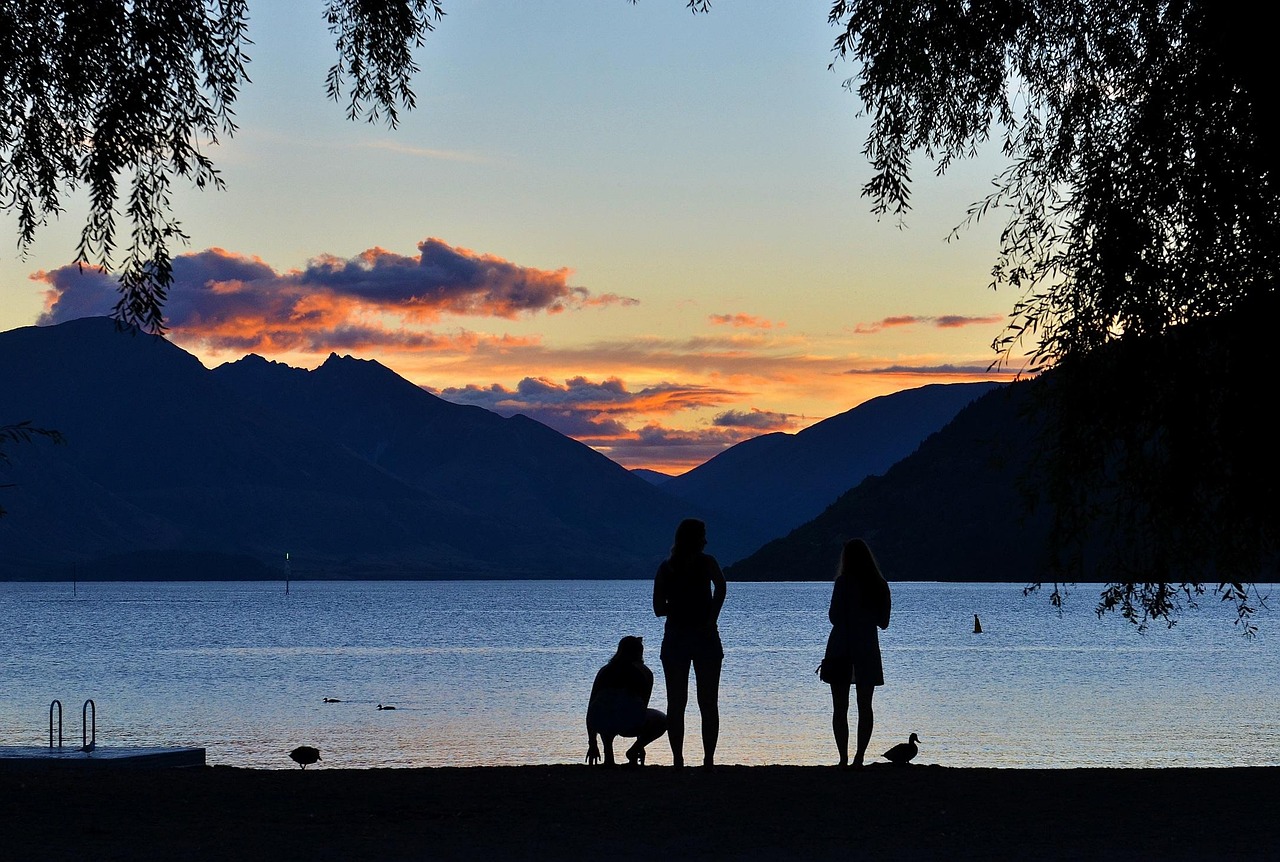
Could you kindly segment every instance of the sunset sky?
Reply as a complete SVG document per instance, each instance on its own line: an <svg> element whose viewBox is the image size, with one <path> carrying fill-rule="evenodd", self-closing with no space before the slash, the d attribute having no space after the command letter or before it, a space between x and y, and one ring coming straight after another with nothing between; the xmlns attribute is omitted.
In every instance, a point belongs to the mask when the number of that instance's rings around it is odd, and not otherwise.
<svg viewBox="0 0 1280 862"><path fill-rule="evenodd" d="M193 242L179 261L169 311L170 338L212 367L250 352L311 368L333 352L377 359L409 379L451 400L532 416L599 449L623 464L680 473L739 440L771 430L797 430L877 395L929 383L1008 378L986 370L1015 295L987 288L1001 222L989 221L947 240L1000 165L989 157L962 164L940 180L922 160L906 226L873 217L858 191L869 176L858 99L841 86L857 70L845 63L828 70L835 32L825 21L829 0L726 2L697 17L679 0L593 0L454 2L418 54L417 107L396 129L345 121L343 107L325 98L324 77L334 53L318 4L258 3L251 4L250 83L238 101L239 134L209 150L229 186L226 192L179 191L174 204ZM0 330L106 312L115 301L111 278L70 267L84 210L73 201L65 217L45 230L26 259L16 255L14 219L2 218L10 240L0 258Z"/></svg>

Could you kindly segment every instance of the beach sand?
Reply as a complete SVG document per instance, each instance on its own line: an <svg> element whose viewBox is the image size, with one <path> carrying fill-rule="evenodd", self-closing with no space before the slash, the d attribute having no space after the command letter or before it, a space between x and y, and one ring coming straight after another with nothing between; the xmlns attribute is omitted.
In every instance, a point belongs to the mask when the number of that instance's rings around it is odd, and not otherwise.
<svg viewBox="0 0 1280 862"><path fill-rule="evenodd" d="M140 771L57 771L0 773L0 858L7 860L378 860L665 859L1279 859L1280 768L1004 770L878 764L856 772L829 767L723 766L711 771L654 766L609 770L581 765L474 768L337 770L319 765L305 770L255 770L220 767Z"/></svg>

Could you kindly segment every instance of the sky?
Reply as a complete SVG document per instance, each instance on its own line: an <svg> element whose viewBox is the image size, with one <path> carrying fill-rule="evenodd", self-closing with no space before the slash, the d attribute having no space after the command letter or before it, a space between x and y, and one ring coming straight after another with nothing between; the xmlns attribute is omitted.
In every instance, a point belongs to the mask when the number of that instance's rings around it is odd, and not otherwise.
<svg viewBox="0 0 1280 862"><path fill-rule="evenodd" d="M250 5L250 79L236 105L239 132L207 148L228 184L224 192L178 188L173 205L192 241L177 260L168 317L169 338L212 367L251 353L311 369L333 353L374 359L448 400L532 416L629 466L682 473L736 442L770 431L796 431L878 396L931 383L1008 379L1017 368L989 369L1015 295L989 289L1001 225L997 219L954 233L1001 165L988 154L956 166L940 179L920 160L906 223L875 217L859 191L871 172L861 152L867 129L856 95L841 86L857 69L833 59L827 0L734 0L694 16L681 0L472 0L446 3L446 15L417 52L416 106L395 129L345 120L344 107L325 98L324 80L335 53L317 3L283 4L258 0ZM43 231L27 255L19 255L12 215L0 218L13 242L0 246L0 330L108 312L114 301L112 278L71 266L85 208L73 197L64 216Z"/></svg>

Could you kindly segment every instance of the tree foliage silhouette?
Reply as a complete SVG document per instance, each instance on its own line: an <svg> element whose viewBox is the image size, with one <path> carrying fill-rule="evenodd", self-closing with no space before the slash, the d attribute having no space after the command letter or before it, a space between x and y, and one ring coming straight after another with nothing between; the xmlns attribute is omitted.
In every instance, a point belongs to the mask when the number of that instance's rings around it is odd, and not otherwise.
<svg viewBox="0 0 1280 862"><path fill-rule="evenodd" d="M90 207L77 249L77 263L120 271L120 297L114 313L119 321L155 332L163 331L163 307L172 277L171 247L188 239L171 207L170 192L176 180L190 181L200 188L222 188L225 182L204 148L237 131L233 105L248 76L247 0L166 0L158 3L127 0L3 0L0 4L0 207L16 213L20 245L25 251L50 217L62 214L66 195L83 187ZM328 95L337 102L345 96L347 117L397 125L399 107L414 107L410 78L418 70L411 53L444 13L439 0L326 0L322 12L335 41L337 60L327 75ZM122 213L129 226L120 256L122 228L116 222Z"/></svg>
<svg viewBox="0 0 1280 862"><path fill-rule="evenodd" d="M1003 213L1006 220L991 284L1018 292L1008 326L994 346L1003 358L1025 345L1033 371L1054 367L1048 391L1047 489L1057 511L1058 573L1109 582L1097 609L1118 609L1135 622L1174 618L1181 597L1192 602L1210 578L1247 624L1257 598L1247 581L1276 570L1277 456L1252 413L1273 387L1259 371L1266 367L1264 322L1275 318L1280 261L1280 190L1276 179L1273 82L1261 29L1230 5L1193 0L836 0L829 19L840 30L834 53L859 67L846 85L860 96L872 125L863 150L874 171L864 190L876 212L902 218L909 209L913 157L924 155L939 173L985 146L998 146L1008 162L989 195L969 209L968 221Z"/></svg>

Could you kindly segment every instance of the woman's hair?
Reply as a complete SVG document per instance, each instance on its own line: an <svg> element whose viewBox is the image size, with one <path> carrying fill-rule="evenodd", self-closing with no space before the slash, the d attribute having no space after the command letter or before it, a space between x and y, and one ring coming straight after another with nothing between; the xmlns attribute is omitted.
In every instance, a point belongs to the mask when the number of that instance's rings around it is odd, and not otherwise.
<svg viewBox="0 0 1280 862"><path fill-rule="evenodd" d="M861 587L877 585L885 580L869 547L863 539L855 538L845 542L843 548L837 573L837 577L843 574L848 576L849 581Z"/></svg>
<svg viewBox="0 0 1280 862"><path fill-rule="evenodd" d="M643 641L641 637L637 636L624 636L619 642L614 658L616 660L628 660L628 661L641 659L643 655Z"/></svg>
<svg viewBox="0 0 1280 862"><path fill-rule="evenodd" d="M706 544L706 526L704 522L698 519L689 518L682 521L677 527L671 553L671 559L687 558L701 552Z"/></svg>

